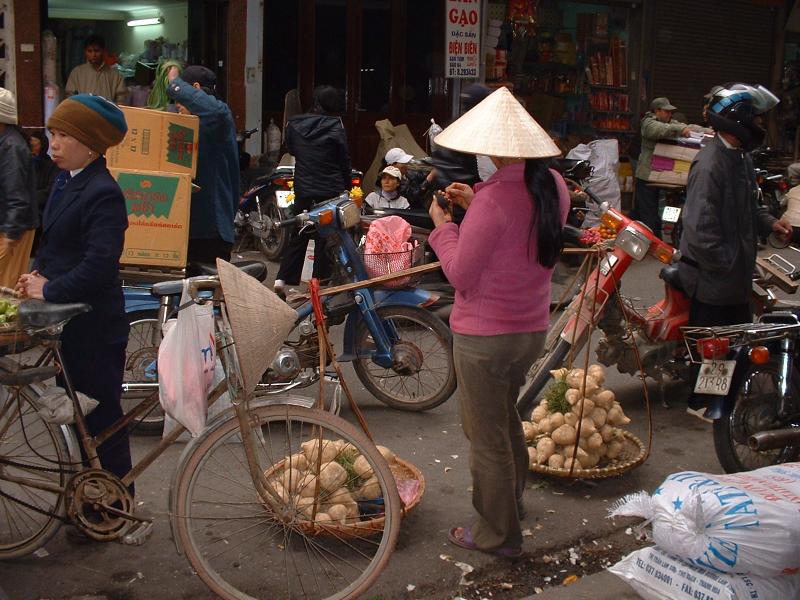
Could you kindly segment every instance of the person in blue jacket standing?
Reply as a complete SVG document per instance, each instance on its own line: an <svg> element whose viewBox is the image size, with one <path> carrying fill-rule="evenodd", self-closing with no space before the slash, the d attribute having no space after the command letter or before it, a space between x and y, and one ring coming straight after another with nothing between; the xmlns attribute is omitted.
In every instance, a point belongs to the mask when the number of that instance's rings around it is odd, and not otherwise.
<svg viewBox="0 0 800 600"><path fill-rule="evenodd" d="M15 287L29 297L59 303L83 302L90 305L92 310L69 321L61 333L62 354L70 380L75 389L97 400L99 404L86 418L89 431L94 436L122 417L121 392L129 327L126 315L119 272L125 232L128 225L126 204L122 191L107 169L104 155L109 147L120 144L127 130L126 118L115 104L99 96L77 94L61 102L46 123L52 137L50 145L53 159L60 170L44 209L40 244L32 271L21 276ZM123 429L99 447L98 456L104 468L122 479L131 469L131 457L127 431ZM64 385L63 376L59 376L59 385Z"/></svg>
<svg viewBox="0 0 800 600"><path fill-rule="evenodd" d="M229 261L234 239L234 219L238 201L239 181L239 159L235 125L230 108L216 96L216 75L208 68L198 65L192 65L181 71L176 67L171 68L168 74L169 85L166 92L176 104L180 113L196 115L199 119L198 161L195 182L201 189L192 194L187 258L189 263L215 263L216 257Z"/></svg>

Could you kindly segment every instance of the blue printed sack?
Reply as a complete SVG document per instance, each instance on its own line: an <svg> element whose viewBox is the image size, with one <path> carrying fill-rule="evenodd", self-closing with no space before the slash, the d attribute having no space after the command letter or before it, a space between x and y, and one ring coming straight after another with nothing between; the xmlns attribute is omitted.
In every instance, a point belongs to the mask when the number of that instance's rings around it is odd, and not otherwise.
<svg viewBox="0 0 800 600"><path fill-rule="evenodd" d="M636 516L645 518L651 523L654 542L666 552L679 556L694 566L716 573L740 573L766 576L797 575L800 570L800 463L788 463L742 473L719 475L690 471L680 472L669 476L651 495L642 492L624 497L612 507L609 516Z"/></svg>

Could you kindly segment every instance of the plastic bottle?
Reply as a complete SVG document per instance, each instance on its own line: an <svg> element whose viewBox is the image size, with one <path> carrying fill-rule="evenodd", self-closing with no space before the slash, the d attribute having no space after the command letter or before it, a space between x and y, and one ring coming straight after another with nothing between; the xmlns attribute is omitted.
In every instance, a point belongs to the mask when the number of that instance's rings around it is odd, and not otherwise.
<svg viewBox="0 0 800 600"><path fill-rule="evenodd" d="M436 145L434 140L437 135L443 131L442 127L437 124L433 118L431 120L431 125L426 131L424 135L428 137L428 144L430 148L431 153L436 149Z"/></svg>

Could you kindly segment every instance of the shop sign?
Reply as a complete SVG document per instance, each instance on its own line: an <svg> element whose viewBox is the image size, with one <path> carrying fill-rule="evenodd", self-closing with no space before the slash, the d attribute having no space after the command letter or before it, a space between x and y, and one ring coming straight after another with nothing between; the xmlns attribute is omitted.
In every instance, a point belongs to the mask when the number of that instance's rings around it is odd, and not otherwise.
<svg viewBox="0 0 800 600"><path fill-rule="evenodd" d="M481 6L480 0L446 0L446 34L445 38L446 52L445 76L449 78L479 78Z"/></svg>

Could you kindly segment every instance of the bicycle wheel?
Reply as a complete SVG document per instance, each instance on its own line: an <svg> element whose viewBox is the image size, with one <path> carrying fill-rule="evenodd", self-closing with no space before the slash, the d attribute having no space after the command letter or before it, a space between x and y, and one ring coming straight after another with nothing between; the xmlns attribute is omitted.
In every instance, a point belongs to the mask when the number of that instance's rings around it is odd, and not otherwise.
<svg viewBox="0 0 800 600"><path fill-rule="evenodd" d="M8 559L26 555L43 546L56 532L65 513L63 494L40 488L46 486L64 488L70 475L61 466L69 463L70 456L64 434L60 426L44 421L38 413L38 391L32 387L23 387L18 395L4 387L0 387L0 516L0 559Z"/></svg>
<svg viewBox="0 0 800 600"><path fill-rule="evenodd" d="M370 357L375 348L371 335L363 319L359 324L356 336L356 352L358 357L353 364L356 374L366 389L382 402L393 408L412 411L421 411L436 407L448 399L456 389L456 378L452 350L452 337L449 330L438 317L421 308L392 306L377 309L378 316L387 324L387 330L395 333L393 350L396 367L387 369L373 362Z"/></svg>
<svg viewBox="0 0 800 600"><path fill-rule="evenodd" d="M795 461L800 453L800 447L789 447L774 450L756 451L749 448L748 439L753 433L792 426L793 423L782 422L777 413L780 395L780 378L778 365L774 362L763 366L751 365L736 393L734 401L726 405L720 418L714 421L713 429L715 450L719 461L725 472L730 473L755 469L776 464ZM793 375L792 391L797 390L797 376Z"/></svg>
<svg viewBox="0 0 800 600"><path fill-rule="evenodd" d="M143 384L158 384L156 364L158 350L162 337L161 324L151 311L138 311L129 314L130 330L126 352L126 358L123 382L132 386L141 385L140 389L123 389L121 402L123 410L127 413L144 399L158 393L158 387L146 388ZM164 414L160 405L156 405L148 414L143 417L133 432L159 436L163 430Z"/></svg>
<svg viewBox="0 0 800 600"><path fill-rule="evenodd" d="M275 510L261 499L250 474L236 414L212 426L187 449L177 470L172 507L177 539L195 571L214 593L225 599L343 599L356 597L373 583L387 563L396 542L400 523L400 501L392 472L374 445L360 432L341 419L324 412L290 405L254 407L248 412L255 431L248 443L258 462L258 469L272 481L288 476L279 509ZM334 523L310 521L308 503L313 504L314 486L301 485L294 469L284 472L285 458L302 452L301 443L317 439L321 432L324 457L329 444L351 444L368 462L379 488L379 500L364 502L347 501L337 490L335 498L320 491L320 508L335 514L331 503L346 502L347 520ZM350 489L357 481L351 466L342 487Z"/></svg>

